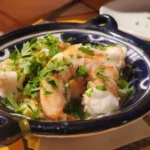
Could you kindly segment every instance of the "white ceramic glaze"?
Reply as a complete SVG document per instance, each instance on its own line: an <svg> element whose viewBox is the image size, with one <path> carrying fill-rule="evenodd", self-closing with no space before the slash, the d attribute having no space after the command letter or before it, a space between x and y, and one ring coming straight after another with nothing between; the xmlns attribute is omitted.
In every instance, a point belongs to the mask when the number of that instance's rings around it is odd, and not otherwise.
<svg viewBox="0 0 150 150"><path fill-rule="evenodd" d="M116 1L112 1L102 6L99 11L101 15L102 14L106 14L110 15L116 20L118 24L118 28L123 31L138 37L146 41L149 41L150 43L150 0L114 0Z"/></svg>

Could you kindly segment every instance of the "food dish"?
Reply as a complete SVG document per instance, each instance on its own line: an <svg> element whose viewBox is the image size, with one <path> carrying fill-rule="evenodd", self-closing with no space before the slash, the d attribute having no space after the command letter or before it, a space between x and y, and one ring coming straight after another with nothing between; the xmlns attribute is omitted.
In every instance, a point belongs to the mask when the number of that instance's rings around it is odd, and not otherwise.
<svg viewBox="0 0 150 150"><path fill-rule="evenodd" d="M119 103L122 103L125 98L128 99L133 92L133 87L128 87L127 79L123 74L124 72L122 71L125 66L125 59L127 51L125 46L110 44L105 45L101 44L97 45L91 45L91 43L70 45L73 37L68 38L68 43L59 41L59 38L49 34L43 38L35 38L23 44L21 51L15 46L14 52L10 54L10 57L0 63L0 95L3 99L1 102L7 107L16 112L32 118L50 119L59 121L64 120L88 119L97 117L104 114L111 113L119 109Z"/></svg>
<svg viewBox="0 0 150 150"><path fill-rule="evenodd" d="M62 121L49 121L41 119L40 120L34 119L26 118L26 123L28 124L28 128L24 131L29 131L36 134L40 135L45 135L58 137L67 136L72 136L74 135L79 136L84 133L98 132L104 130L109 129L123 125L137 119L147 113L148 113L149 109L150 102L149 101L150 93L149 82L150 62L149 58L150 54L149 52L150 46L141 40L137 38L122 32L117 29L117 24L113 18L107 15L99 16L84 24L70 23L54 23L38 25L24 28L7 34L0 37L0 46L1 54L0 61L5 60L14 50L15 44L21 50L22 44L34 37L41 37L45 36L48 32L60 38L60 41L66 42L69 37L73 37L73 44L82 43L84 44L89 43L96 44L100 43L106 45L112 43L119 45L124 45L127 49L127 53L125 61L127 66L133 66L136 71L136 74L131 82L133 86L134 84L136 94L123 105L121 106L119 110L113 113L107 114L94 119L86 120ZM14 117L20 120L23 116L13 112L1 105L0 107L2 112L0 117L4 123L0 128L1 135L6 135L4 136L0 136L1 140L5 137L9 137L15 134L20 133L19 123L12 118ZM100 26L98 25L105 22L105 26ZM7 127L7 136L4 131Z"/></svg>

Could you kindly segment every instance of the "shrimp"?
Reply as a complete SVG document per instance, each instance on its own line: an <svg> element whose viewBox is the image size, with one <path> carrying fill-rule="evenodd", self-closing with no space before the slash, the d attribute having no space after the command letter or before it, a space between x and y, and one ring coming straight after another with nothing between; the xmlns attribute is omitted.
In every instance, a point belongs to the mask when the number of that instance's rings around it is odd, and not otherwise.
<svg viewBox="0 0 150 150"><path fill-rule="evenodd" d="M124 61L125 53L121 57L116 60L111 54L109 49L105 51L103 51L93 48L87 49L87 47L80 45L82 44L79 44L71 46L62 52L56 55L52 58L44 69L44 71L50 70L43 78L41 82L40 95L40 99L41 107L43 111L44 115L55 120L60 116L66 116L63 111L66 104L72 97L76 96L73 89L78 89L75 87L80 85L80 83L84 81L86 82L90 81L93 86L94 93L100 92L96 96L100 98L109 95L107 96L109 103L116 101L115 102L115 109L118 105L118 92L117 85L115 80L119 80L119 75L118 70L123 67L123 63L117 66L120 61ZM88 106L86 101L90 100L93 104L94 102L91 97L87 100L86 94L83 94L83 104L85 108L88 113L92 113L92 111L87 111L90 109L86 109ZM100 91L96 89L97 84L99 84L106 87L107 91ZM75 80L77 83L70 87L64 86L72 80ZM85 87L81 88L79 91L77 90L77 96L85 92ZM44 90L51 92L49 95L44 95ZM49 77L53 82L49 83L45 80ZM103 71L102 75L96 74L102 69ZM104 76L109 80L104 81L101 77ZM106 110L107 112L111 110L109 106ZM108 57L111 59L107 62ZM104 69L100 68L102 65ZM56 87L53 86L55 82ZM105 112L101 111L97 113ZM86 72L88 74L83 74ZM90 54L87 53L90 52Z"/></svg>

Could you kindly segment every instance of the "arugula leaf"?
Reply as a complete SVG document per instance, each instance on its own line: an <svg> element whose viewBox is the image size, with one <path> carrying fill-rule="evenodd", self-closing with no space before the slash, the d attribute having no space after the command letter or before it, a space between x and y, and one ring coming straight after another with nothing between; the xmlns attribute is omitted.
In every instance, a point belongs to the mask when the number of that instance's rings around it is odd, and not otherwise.
<svg viewBox="0 0 150 150"><path fill-rule="evenodd" d="M51 95L53 92L48 91L44 90L44 95Z"/></svg>
<svg viewBox="0 0 150 150"><path fill-rule="evenodd" d="M57 85L55 81L55 80L50 77L46 77L45 81L55 89L58 89Z"/></svg>
<svg viewBox="0 0 150 150"><path fill-rule="evenodd" d="M18 92L22 92L24 90L22 89L17 87Z"/></svg>
<svg viewBox="0 0 150 150"><path fill-rule="evenodd" d="M99 66L98 69L99 72L104 72L105 68L104 66Z"/></svg>
<svg viewBox="0 0 150 150"><path fill-rule="evenodd" d="M32 98L36 98L38 95L38 93L40 88L39 87L40 81L39 77L36 77L31 80L28 80L28 81L25 86L23 90L23 94L24 96L28 96Z"/></svg>
<svg viewBox="0 0 150 150"><path fill-rule="evenodd" d="M93 56L94 56L94 51L92 49L91 51L89 47L80 47L79 50L88 55Z"/></svg>
<svg viewBox="0 0 150 150"><path fill-rule="evenodd" d="M69 70L68 66L64 65L66 66L64 66L58 71L61 72L67 72Z"/></svg>
<svg viewBox="0 0 150 150"><path fill-rule="evenodd" d="M69 58L73 58L73 54L67 54L71 57Z"/></svg>
<svg viewBox="0 0 150 150"><path fill-rule="evenodd" d="M103 85L98 85L100 86L96 86L97 91L98 90L105 91L107 90L105 86Z"/></svg>
<svg viewBox="0 0 150 150"><path fill-rule="evenodd" d="M86 43L85 46L92 47L91 43Z"/></svg>

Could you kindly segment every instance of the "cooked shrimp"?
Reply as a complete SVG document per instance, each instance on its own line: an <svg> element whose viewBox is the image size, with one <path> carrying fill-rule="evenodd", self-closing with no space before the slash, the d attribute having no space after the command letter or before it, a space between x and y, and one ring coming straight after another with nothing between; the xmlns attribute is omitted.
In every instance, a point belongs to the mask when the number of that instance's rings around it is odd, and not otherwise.
<svg viewBox="0 0 150 150"><path fill-rule="evenodd" d="M123 63L119 66L117 66L120 61L124 61L125 54L124 56L124 53L122 57L115 60L115 58L110 54L109 49L105 51L101 51L93 48L86 50L86 46L79 50L79 48L83 45L80 44L71 46L63 52L56 55L51 59L45 69L46 70L50 69L50 72L45 76L41 82L40 97L40 101L42 109L45 115L53 119L57 119L60 116L66 115L63 112L64 107L68 100L72 97L73 93L69 93L69 89L68 91L66 91L65 84L74 78L77 82L81 81L80 82L84 80L93 82L95 85L94 81L98 80L101 85L106 86L107 91L100 91L95 88L96 87L92 88L97 97L97 103L99 98L107 99L107 100L110 104L112 103L114 104L114 108L118 107L118 100L117 96L118 96L117 86L115 82L119 78L118 71L123 65ZM95 70L98 71L100 65L103 65L104 69L103 76L105 76L109 79L105 81L101 80L97 75L93 75L95 74ZM86 107L90 107L89 106L87 102L88 101L95 103L91 97L87 100L85 93L84 95L83 104L85 107L85 110L90 110L86 108ZM46 81L46 77L50 77L57 86L58 88L54 88L52 84L48 84ZM51 92L51 94L47 95L44 94L44 92L43 88L47 91ZM106 110L106 112L110 112L110 106L112 105L109 105ZM83 75L79 76L76 74L80 71ZM83 72L87 70L87 74L84 76ZM108 64L107 59L109 55L110 59ZM87 111L88 113L92 114L92 111ZM102 112L105 112L103 111L98 111L98 114ZM55 64L55 68L51 67ZM98 104L101 106L102 104L103 103ZM81 69L81 68L86 70L80 70ZM54 72L51 72L53 70L54 68ZM92 97L95 95L93 93ZM87 53L90 52L90 54ZM84 66L83 68L81 67ZM97 108L99 107L98 105Z"/></svg>

